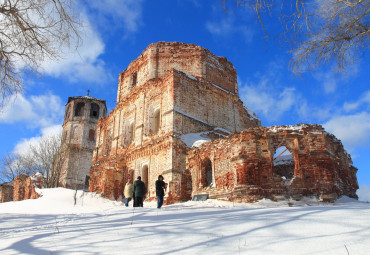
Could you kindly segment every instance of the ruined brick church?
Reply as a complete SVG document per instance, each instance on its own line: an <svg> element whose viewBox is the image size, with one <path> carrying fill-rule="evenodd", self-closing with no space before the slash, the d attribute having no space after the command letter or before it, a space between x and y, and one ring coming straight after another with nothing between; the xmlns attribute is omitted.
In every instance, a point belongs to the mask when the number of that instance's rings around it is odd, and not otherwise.
<svg viewBox="0 0 370 255"><path fill-rule="evenodd" d="M239 97L236 70L225 57L218 57L202 47L193 44L158 42L151 45L119 75L116 107L107 116L106 101L89 96L70 97L66 105L62 143L65 159L60 167L59 185L69 188L82 188L89 183L89 191L96 192L107 198L119 199L123 197L124 186L128 179L135 179L140 175L148 188L147 199L155 199L155 185L158 175L163 175L168 185L165 198L166 204L189 200L195 195L205 194L211 198L240 202L251 202L264 198L276 200L288 198L299 199L303 196L314 196L323 201L332 201L343 195L355 198L358 185L356 176L357 170L352 164L351 156L346 153L341 142L318 125L303 125L263 127L255 114L245 107ZM0 184L0 202L15 201L39 197L34 187L42 187L43 177L38 174L31 176L18 176L13 183Z"/></svg>
<svg viewBox="0 0 370 255"><path fill-rule="evenodd" d="M315 196L320 199L330 201L342 195L356 197L358 186L356 176L357 169L353 166L350 155L346 153L341 142L318 125L306 125L262 127L256 115L243 106L238 94L237 73L232 64L224 57L217 57L209 51L193 44L160 42L151 45L119 75L116 107L109 114L98 121L96 133L96 145L93 152L89 191L101 193L105 197L119 199L123 194L123 189L127 179L141 176L148 188L147 198L151 199L155 198L155 182L159 174L163 175L168 185L165 199L168 204L187 200L198 194L207 194L213 198L244 202L248 202L263 198L281 199L291 197L297 199L303 196ZM289 153L275 156L277 149L282 147Z"/></svg>

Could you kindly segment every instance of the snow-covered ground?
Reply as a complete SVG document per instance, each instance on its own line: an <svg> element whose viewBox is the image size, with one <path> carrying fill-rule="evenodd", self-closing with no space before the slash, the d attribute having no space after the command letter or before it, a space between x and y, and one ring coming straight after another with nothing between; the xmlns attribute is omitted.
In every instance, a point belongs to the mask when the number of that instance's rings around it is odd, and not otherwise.
<svg viewBox="0 0 370 255"><path fill-rule="evenodd" d="M323 204L309 198L299 202L285 201L277 203L265 200L252 204L237 204L212 200L201 202L189 202L167 206L157 210L155 202L144 203L144 208L124 207L122 203L104 199L93 193L78 193L77 206L73 205L73 191L61 188L41 190L43 196L36 200L30 200L0 204L0 254L163 254L336 254L357 254L370 254L370 204L342 198L333 205Z"/></svg>

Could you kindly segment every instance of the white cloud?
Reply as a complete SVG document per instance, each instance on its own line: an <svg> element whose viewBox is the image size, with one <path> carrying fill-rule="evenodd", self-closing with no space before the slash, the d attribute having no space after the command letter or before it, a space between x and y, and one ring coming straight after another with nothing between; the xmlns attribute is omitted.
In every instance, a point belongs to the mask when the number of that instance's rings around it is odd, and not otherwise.
<svg viewBox="0 0 370 255"><path fill-rule="evenodd" d="M249 27L244 25L240 25L235 22L235 20L234 16L230 15L226 16L224 16L220 19L216 21L208 22L206 24L206 28L212 35L220 37L228 37L234 35L242 36L244 38L245 42L249 43L253 41L254 31Z"/></svg>
<svg viewBox="0 0 370 255"><path fill-rule="evenodd" d="M239 91L241 99L254 111L259 115L262 114L266 118L272 121L278 120L287 112L291 110L293 106L297 103L300 97L294 88L290 87L281 88L277 88L275 81L271 78L266 76L261 78L257 83L251 82L246 83L241 85Z"/></svg>
<svg viewBox="0 0 370 255"><path fill-rule="evenodd" d="M350 115L346 115L336 116L332 118L323 125L327 131L333 133L336 137L342 141L346 148L348 148L350 151L357 147L370 147L370 114L366 112L361 112L356 114Z"/></svg>
<svg viewBox="0 0 370 255"><path fill-rule="evenodd" d="M123 26L125 30L125 35L131 34L137 31L142 19L142 6L143 0L102 0L98 1L88 1L85 6L79 6L82 10L80 17L83 27L81 35L81 45L76 49L65 47L61 50L62 59L56 60L48 59L41 64L42 72L55 77L64 78L75 83L81 81L100 84L112 80L112 76L107 69L105 63L101 57L105 50L105 44L100 34L97 30L98 28L105 32L114 30ZM92 25L94 20L95 27Z"/></svg>
<svg viewBox="0 0 370 255"><path fill-rule="evenodd" d="M46 137L59 135L62 131L62 126L60 125L52 125L54 126L49 126L41 129L41 134L40 136L32 137L27 139L23 139L19 142L16 145L13 151L13 152L23 154L27 154L28 150L29 152L30 145L37 146L35 145L39 144L40 140Z"/></svg>
<svg viewBox="0 0 370 255"><path fill-rule="evenodd" d="M64 109L61 98L58 96L49 93L44 95L32 96L27 98L22 95L12 96L8 103L4 107L0 109L1 114L0 122L9 123L24 122L33 127L45 127L50 126L56 123L60 123L63 117Z"/></svg>
<svg viewBox="0 0 370 255"><path fill-rule="evenodd" d="M50 59L43 62L41 67L44 73L52 76L65 78L71 82L84 81L99 83L103 83L106 78L108 72L105 69L105 65L104 61L98 58L104 53L105 46L97 31L94 30L86 14L81 14L81 21L83 25L83 30L81 34L81 45L76 49L65 47L61 50L62 59L56 60L52 60Z"/></svg>
<svg viewBox="0 0 370 255"><path fill-rule="evenodd" d="M348 112L356 110L361 106L363 105L367 105L370 106L370 90L366 91L368 92L363 93L363 94L359 100L355 102L349 103L344 103L343 108L346 112Z"/></svg>
<svg viewBox="0 0 370 255"><path fill-rule="evenodd" d="M126 1L118 0L101 0L99 1L90 1L87 3L89 7L97 11L98 18L100 22L106 26L110 30L123 27L125 35L133 33L137 31L142 22L142 10L143 0L124 0ZM111 19L113 19L113 23L112 25Z"/></svg>
<svg viewBox="0 0 370 255"><path fill-rule="evenodd" d="M359 190L357 190L357 195L359 196L359 200L362 201L366 202L370 202L370 186L360 186Z"/></svg>
<svg viewBox="0 0 370 255"><path fill-rule="evenodd" d="M320 72L315 74L314 76L317 81L322 85L326 94L334 93L336 91L338 82L338 77L335 76L334 72L330 71L326 72Z"/></svg>
<svg viewBox="0 0 370 255"><path fill-rule="evenodd" d="M359 69L357 65L353 65L352 67L351 65L351 72L346 74L338 73L337 69L333 66L333 67L325 71L321 71L317 72L314 74L314 78L323 86L324 91L326 94L330 94L334 93L337 89L338 85L339 85L345 81L347 81L349 78L357 76Z"/></svg>

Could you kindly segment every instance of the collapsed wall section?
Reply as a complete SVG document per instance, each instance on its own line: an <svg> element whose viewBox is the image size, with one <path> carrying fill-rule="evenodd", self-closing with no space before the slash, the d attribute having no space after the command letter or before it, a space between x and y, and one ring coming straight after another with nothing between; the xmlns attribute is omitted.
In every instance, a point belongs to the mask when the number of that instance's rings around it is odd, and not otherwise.
<svg viewBox="0 0 370 255"><path fill-rule="evenodd" d="M255 201L262 198L274 198L278 197L299 199L303 196L315 196L323 200L332 201L342 195L357 198L356 191L358 187L356 176L357 169L353 167L350 155L345 152L341 143L333 136L325 132L320 125L297 125L292 126L260 127L246 130L201 146L200 148L193 148L188 152L186 174L191 177L192 194L208 194L212 197L246 202ZM294 169L292 175L283 176L274 168L274 154L279 146L284 146L291 152L294 159Z"/></svg>
<svg viewBox="0 0 370 255"><path fill-rule="evenodd" d="M43 182L43 175L39 173L36 173L30 176L29 176L22 174L16 177L14 181L13 182L13 201L19 201L29 199L35 199L41 196L36 192L36 188L42 188Z"/></svg>

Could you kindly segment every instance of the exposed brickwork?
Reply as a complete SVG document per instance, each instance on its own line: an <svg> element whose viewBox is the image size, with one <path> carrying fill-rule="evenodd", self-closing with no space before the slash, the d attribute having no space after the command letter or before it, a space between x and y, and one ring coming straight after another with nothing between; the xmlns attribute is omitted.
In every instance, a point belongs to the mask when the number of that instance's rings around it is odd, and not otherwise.
<svg viewBox="0 0 370 255"><path fill-rule="evenodd" d="M253 200L265 197L274 198L275 196L292 197L298 199L302 196L315 196L324 200L332 200L342 195L357 198L356 193L358 186L356 176L357 169L353 167L350 155L346 153L340 141L330 134L326 133L320 125L299 125L291 126L264 127L248 129L225 138L214 141L190 150L187 157L187 167L192 177L192 195L206 193L212 196L230 200ZM293 155L295 163L293 175L281 173L282 166L274 167L273 162L273 155L279 146L286 146ZM215 186L203 187L202 180L204 174L202 162L206 158L212 161ZM286 174L286 179L281 176ZM288 164L287 169L292 167Z"/></svg>
<svg viewBox="0 0 370 255"><path fill-rule="evenodd" d="M2 203L6 202L13 201L13 184L12 182L8 182L6 183L0 184L0 203Z"/></svg>
<svg viewBox="0 0 370 255"><path fill-rule="evenodd" d="M99 120L96 135L97 141L93 156L93 165L90 171L90 191L98 192L107 198L121 199L122 189L128 178L135 178L140 175L148 187L147 198L155 199L155 189L154 184L159 174L163 175L168 186L165 202L172 203L189 199L195 194L207 193L212 197L240 202L250 202L263 197L290 197L299 198L303 195L314 195L326 200L331 200L340 195L356 196L357 183L356 176L357 169L353 167L350 156L345 152L341 143L317 125L306 125L286 127L260 127L260 121L245 109L238 95L236 70L226 58L215 56L207 50L192 44L160 42L149 46L119 77L117 96L117 105L109 115ZM188 148L180 138L183 134L202 132L212 132L207 135L213 139L229 132L234 134L208 143L198 148ZM273 156L277 148L285 145L294 156L295 166L282 165L274 167Z"/></svg>
<svg viewBox="0 0 370 255"><path fill-rule="evenodd" d="M36 192L35 188L42 188L43 181L43 177L41 173L37 173L30 176L24 175L20 175L14 180L13 185L14 186L13 193L13 200L15 201L19 201L29 199L35 199L41 196Z"/></svg>
<svg viewBox="0 0 370 255"><path fill-rule="evenodd" d="M26 179L29 177L26 175L20 174L22 175L17 176L13 182L13 200L16 201L20 201L25 199L25 191Z"/></svg>
<svg viewBox="0 0 370 255"><path fill-rule="evenodd" d="M115 198L122 196L122 187L129 176L135 178L140 175L149 186L148 197L155 198L155 189L154 184L160 174L164 176L166 182L169 183L167 191L167 202L178 201L191 194L181 194L181 183L186 165L186 146L178 137L184 134L211 130L217 127L233 132L260 125L260 121L254 116L250 115L237 95L236 70L225 58L215 56L207 50L193 44L173 43L162 43L152 44L120 75L118 87L117 106L109 115L99 121L97 133L97 145L93 157L93 166L90 171L90 190L100 192L106 197Z"/></svg>

